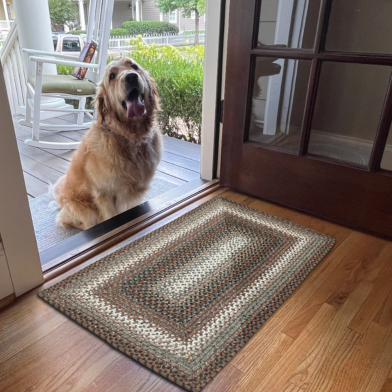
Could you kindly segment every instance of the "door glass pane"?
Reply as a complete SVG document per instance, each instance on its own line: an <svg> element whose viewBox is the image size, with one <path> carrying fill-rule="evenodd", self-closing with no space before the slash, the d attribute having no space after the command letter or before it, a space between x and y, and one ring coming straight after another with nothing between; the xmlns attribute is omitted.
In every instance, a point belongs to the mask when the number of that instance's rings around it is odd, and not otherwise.
<svg viewBox="0 0 392 392"><path fill-rule="evenodd" d="M266 47L276 45L292 48L297 48L312 49L314 46L315 35L320 5L320 0L311 0L313 1L300 0L296 1L292 0L262 0L261 6L258 39L258 46Z"/></svg>
<svg viewBox="0 0 392 392"><path fill-rule="evenodd" d="M381 163L381 168L387 170L392 171L392 127L391 125L389 132L386 145Z"/></svg>
<svg viewBox="0 0 392 392"><path fill-rule="evenodd" d="M249 132L249 140L283 148L293 153L297 153L299 145L301 129L311 65L310 61L256 57L252 99L252 108Z"/></svg>
<svg viewBox="0 0 392 392"><path fill-rule="evenodd" d="M326 43L326 49L331 50L355 52L382 53L392 53L391 25L392 7L392 0L333 0L332 5Z"/></svg>
<svg viewBox="0 0 392 392"><path fill-rule="evenodd" d="M373 65L323 62L312 124L312 128L308 151L311 154L338 160L357 166L367 167L374 142L391 73L392 67Z"/></svg>

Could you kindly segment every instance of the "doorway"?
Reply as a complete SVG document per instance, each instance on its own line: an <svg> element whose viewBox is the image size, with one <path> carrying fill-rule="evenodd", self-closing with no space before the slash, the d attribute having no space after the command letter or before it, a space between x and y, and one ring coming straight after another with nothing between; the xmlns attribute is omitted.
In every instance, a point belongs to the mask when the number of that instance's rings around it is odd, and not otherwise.
<svg viewBox="0 0 392 392"><path fill-rule="evenodd" d="M230 12L222 154L221 183L237 190L314 214L340 223L386 236L392 237L392 207L389 200L392 189L392 137L390 133L392 106L392 45L387 38L392 5L384 1L303 0L254 0L245 3L231 2Z"/></svg>

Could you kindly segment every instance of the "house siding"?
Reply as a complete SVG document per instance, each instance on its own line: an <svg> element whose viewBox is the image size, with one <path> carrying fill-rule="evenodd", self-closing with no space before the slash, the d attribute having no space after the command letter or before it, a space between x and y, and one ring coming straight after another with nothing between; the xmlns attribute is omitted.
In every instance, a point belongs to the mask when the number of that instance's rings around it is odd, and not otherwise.
<svg viewBox="0 0 392 392"><path fill-rule="evenodd" d="M147 21L160 21L160 14L159 9L156 8L155 4L155 0L145 0L142 4L143 9L142 10L142 20ZM184 18L181 12L177 11L177 20L176 25L179 27L180 31L189 30L195 30L195 20L190 18ZM204 31L205 27L205 19L202 15L199 20L200 21L199 25L199 29ZM163 14L163 22L169 22L169 18L168 14Z"/></svg>
<svg viewBox="0 0 392 392"><path fill-rule="evenodd" d="M115 1L114 4L112 21L112 25L113 29L116 28L122 28L122 24L132 18L132 11L129 7L128 4L131 2L119 2ZM143 5L143 10L144 8L144 3ZM159 18L159 13L158 16Z"/></svg>
<svg viewBox="0 0 392 392"><path fill-rule="evenodd" d="M160 19L160 14L159 9L156 8L154 4L154 0L150 1L144 1L142 4L142 20L147 21L159 21Z"/></svg>
<svg viewBox="0 0 392 392"><path fill-rule="evenodd" d="M180 22L181 31L188 30L195 30L195 19L181 17L181 24ZM204 16L200 16L199 21L199 30L204 30L205 28L205 20Z"/></svg>

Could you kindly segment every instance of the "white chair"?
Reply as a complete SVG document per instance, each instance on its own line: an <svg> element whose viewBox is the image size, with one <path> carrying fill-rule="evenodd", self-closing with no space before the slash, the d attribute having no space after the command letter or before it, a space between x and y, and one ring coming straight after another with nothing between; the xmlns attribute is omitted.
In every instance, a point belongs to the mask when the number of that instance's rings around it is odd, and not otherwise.
<svg viewBox="0 0 392 392"><path fill-rule="evenodd" d="M96 86L104 72L106 66L109 40L114 0L91 0L87 31L86 42L90 43L93 39L97 44L97 49L92 63L79 62L78 57L52 52L47 52L28 49L22 49L28 56L27 85L26 118L18 122L32 127L32 139L27 139L25 143L32 146L51 149L76 149L81 142L73 142L69 143L40 141L40 130L61 131L74 131L89 128L95 116L95 110L85 109L86 99L95 95ZM41 100L43 96L71 99L79 101L78 109L69 108L59 109L54 107L51 111L67 114L76 113L76 123L67 125L49 124L41 121ZM82 67L88 69L84 80L79 80L71 75L42 75L43 63L66 65L76 67ZM45 108L45 111L50 111L50 108Z"/></svg>

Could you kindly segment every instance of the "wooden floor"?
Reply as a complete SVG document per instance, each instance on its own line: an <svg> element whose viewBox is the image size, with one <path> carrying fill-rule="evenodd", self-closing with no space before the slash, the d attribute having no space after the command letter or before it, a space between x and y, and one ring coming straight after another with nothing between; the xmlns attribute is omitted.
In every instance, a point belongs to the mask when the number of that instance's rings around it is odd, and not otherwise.
<svg viewBox="0 0 392 392"><path fill-rule="evenodd" d="M226 197L257 209L328 234L336 238L336 245L304 282L237 355L204 390L228 392L279 391L292 392L315 391L346 392L387 392L392 390L392 242L355 231L288 209L229 191L222 194ZM128 358L38 298L35 290L18 299L0 313L0 391L125 391L152 392L180 391L180 388ZM212 197L211 195L152 226L139 235L149 232ZM47 287L61 278L57 278L43 286ZM82 267L80 266L61 277L69 275Z"/></svg>
<svg viewBox="0 0 392 392"><path fill-rule="evenodd" d="M53 183L66 172L71 160L72 151L66 150L41 149L24 144L24 140L31 137L31 128L18 124L19 117L14 120L18 146L27 192L30 197L37 197L47 192L49 182ZM200 177L200 146L195 144L172 138L164 137L164 150L162 160L158 168L156 177L181 185ZM62 132L57 132L43 131L43 136L41 140L63 142L80 141L87 131ZM68 121L65 117L48 120L53 124L70 123L68 115Z"/></svg>

